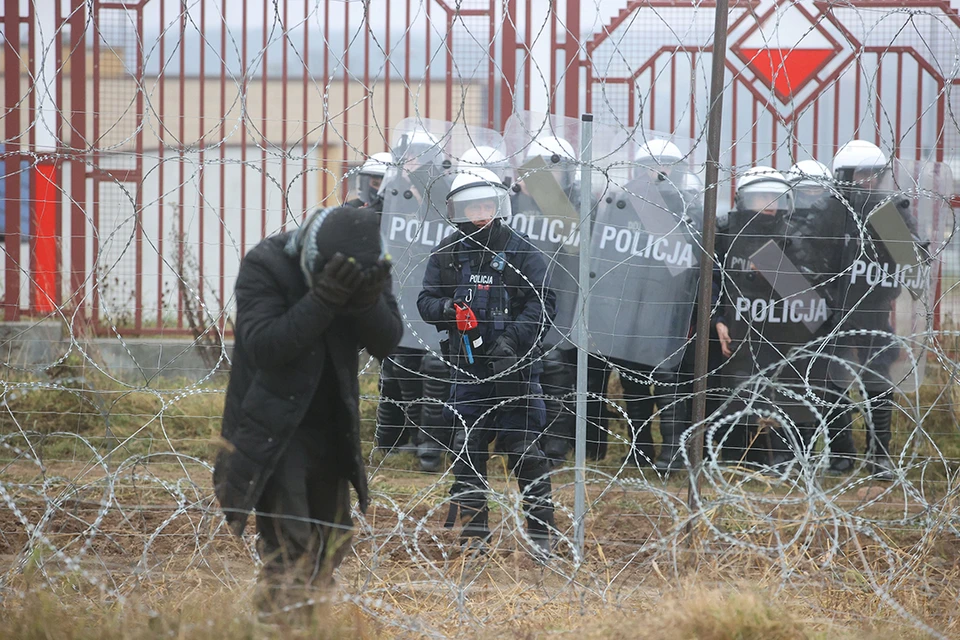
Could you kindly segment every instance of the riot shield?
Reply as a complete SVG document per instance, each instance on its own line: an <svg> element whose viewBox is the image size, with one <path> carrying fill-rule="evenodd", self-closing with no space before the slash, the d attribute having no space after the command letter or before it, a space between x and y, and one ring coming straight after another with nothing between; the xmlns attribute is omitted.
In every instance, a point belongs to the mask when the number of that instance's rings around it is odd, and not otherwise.
<svg viewBox="0 0 960 640"><path fill-rule="evenodd" d="M579 226L580 188L575 169L576 161L558 157L548 159L529 153L535 141L548 136L560 138L568 142L574 154L579 150L579 121L558 116L524 112L511 116L504 129L504 142L517 177L512 200L512 214L508 223L512 228L528 237L533 244L543 252L548 263L551 287L557 295L557 310L554 322L544 339L545 347L573 348L570 334L578 299L579 245L581 236Z"/></svg>
<svg viewBox="0 0 960 640"><path fill-rule="evenodd" d="M643 172L605 200L598 212L591 239L591 304L589 322L591 344L600 354L655 368L675 370L679 365L688 336L698 288L700 252L697 238L701 222L687 215L678 191L671 182Z"/></svg>
<svg viewBox="0 0 960 640"><path fill-rule="evenodd" d="M393 151L395 166L390 166L384 178L381 232L384 251L392 256L394 278L393 289L405 327L400 347L423 350L438 350L439 338L436 329L421 320L416 304L430 252L455 229L446 221L446 197L453 179L457 161L467 149L484 144L498 149L502 144L502 136L493 130L456 123L408 117L393 128Z"/></svg>
<svg viewBox="0 0 960 640"><path fill-rule="evenodd" d="M826 387L826 359L822 353L822 339L831 329L833 290L840 263L831 264L829 257L837 254L843 224L822 210L815 225L808 222L803 212L772 221L758 214L731 212L729 228L720 240L725 248L723 282L726 300L726 319L735 350L724 367L725 385L735 388L747 385L755 396L748 399L799 424L816 422L815 408Z"/></svg>
<svg viewBox="0 0 960 640"><path fill-rule="evenodd" d="M842 193L835 201L836 215L844 216L846 228L838 307L840 314L833 351L836 358L830 365L830 379L841 388L864 386L869 393L898 388L905 392L915 391L923 377L927 351L932 339L936 286L939 273L939 257L944 245L944 230L950 217L949 200L953 192L952 177L948 166L938 163L923 163L895 160L877 183L857 194Z"/></svg>

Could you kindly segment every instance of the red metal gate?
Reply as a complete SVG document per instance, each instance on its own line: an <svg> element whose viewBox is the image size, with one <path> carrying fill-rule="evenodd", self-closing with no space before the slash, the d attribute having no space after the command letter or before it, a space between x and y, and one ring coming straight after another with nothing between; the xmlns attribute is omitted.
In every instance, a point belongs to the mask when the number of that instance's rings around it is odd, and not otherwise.
<svg viewBox="0 0 960 640"><path fill-rule="evenodd" d="M233 279L242 254L264 236L347 192L342 177L359 159L386 148L393 123L414 115L498 126L515 110L539 108L572 116L590 110L598 117L702 139L707 103L714 4L708 0L632 0L591 37L580 35L590 13L613 4L500 0L346 3L327 0L275 4L266 0L144 0L137 2L46 0L58 15L52 48L56 59L57 143L55 149L38 150L35 134L37 88L29 85L38 63L33 53L37 0L4 0L4 180L7 212L20 210L21 166L53 162L54 173L29 172L30 194L42 193L49 174L61 193L53 204L56 235L52 285L41 262L51 260L38 244L51 215L31 208L29 234L15 214L5 216L4 318L45 314L43 290L65 312L95 319L100 329L169 334L224 321ZM917 0L905 12L886 0L845 2L739 0L731 8L723 163L734 171L761 162L784 168L800 157L828 158L848 137L870 137L904 157L949 160L948 151L960 148L960 135L946 114L960 112L950 73L960 19L946 0ZM782 24L803 25L785 51L767 44L774 4L793 12Z"/></svg>

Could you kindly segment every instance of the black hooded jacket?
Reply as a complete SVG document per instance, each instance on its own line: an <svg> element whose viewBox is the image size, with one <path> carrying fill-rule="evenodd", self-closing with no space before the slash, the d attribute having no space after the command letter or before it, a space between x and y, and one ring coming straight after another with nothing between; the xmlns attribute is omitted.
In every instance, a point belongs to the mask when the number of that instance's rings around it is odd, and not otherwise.
<svg viewBox="0 0 960 640"><path fill-rule="evenodd" d="M403 325L393 294L387 288L372 309L352 315L338 315L308 290L298 259L283 252L291 234L285 233L265 239L243 258L236 283L237 308L235 346L222 423L222 436L231 445L218 453L214 473L215 492L233 531L239 535L298 425L320 417L309 411L321 381L336 381L340 392L324 394L339 401L339 406L331 407L325 417L334 420L340 442L343 471L357 491L361 510L365 510L368 502L367 484L360 443L359 416L358 352L362 349L381 360L394 350L402 335Z"/></svg>

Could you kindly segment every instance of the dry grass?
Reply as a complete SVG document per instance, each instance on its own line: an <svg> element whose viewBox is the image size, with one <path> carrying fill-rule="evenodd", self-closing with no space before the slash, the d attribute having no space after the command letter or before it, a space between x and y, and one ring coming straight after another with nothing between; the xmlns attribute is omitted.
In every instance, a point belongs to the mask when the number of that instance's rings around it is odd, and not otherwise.
<svg viewBox="0 0 960 640"><path fill-rule="evenodd" d="M429 635L463 638L661 638L668 640L926 637L916 620L953 637L960 637L956 606L960 598L960 543L944 521L900 523L905 499L902 493L884 497L876 485L866 485L830 504L876 521L875 538L862 536L864 526L842 514L819 523L804 520L810 513L826 514L803 503L775 505L778 490L754 481L737 489L764 499L747 504L719 504L704 516L714 528L698 527L698 543L688 550L663 495L617 487L590 511L586 562L579 570L541 571L509 539L478 567L452 551L453 536L440 526L445 512L426 514L445 495L449 482L415 472L413 459L397 455L377 469L370 484L376 492L390 496L409 519L403 532L389 539L398 517L381 503L368 517L370 530L342 571L340 593L349 601L318 608L310 617L261 623L252 612L253 563L248 552L220 532L202 503L170 518L179 489L199 499L210 494L209 475L202 467L155 461L129 469L115 479L116 504L100 524L84 565L108 586L103 592L77 570L61 566L42 545L34 546L25 569L10 571L1 591L0 638L68 638L105 640L135 638L402 638ZM31 523L51 514L32 490L42 479L47 496L76 491L44 525L49 542L70 554L85 537L85 525L97 517L102 472L88 466L93 453L80 445L82 439L116 464L150 453L177 452L210 461L219 431L224 388L213 385L186 394L174 383L155 389L133 388L84 370L85 384L64 383L71 391L44 389L8 396L0 415L0 435L31 431L29 439L45 468L21 462L2 468L13 499ZM958 385L934 370L916 399L929 440L915 439L912 446L923 456L940 450L950 463L925 469L921 485L930 504L942 493L960 458L960 440L952 408ZM29 548L27 532L4 505L0 514L0 554L5 572ZM375 421L376 371L361 376L363 440L371 447ZM499 491L513 485L499 457L490 462L490 479ZM896 440L904 443L914 424L902 413L896 420ZM679 505L686 501L683 478L664 485ZM427 530L416 538L419 556L411 553L413 523L423 521ZM940 514L956 513L955 496L938 505ZM568 485L557 492L561 503L573 504ZM565 471L554 481L559 487L573 478ZM661 540L641 555L636 549ZM495 504L494 524L504 515ZM597 466L615 469L612 459Z"/></svg>
<svg viewBox="0 0 960 640"><path fill-rule="evenodd" d="M460 638L524 640L545 637L623 640L778 640L896 638L924 637L899 625L853 615L828 621L817 608L783 594L778 596L750 585L715 588L688 587L646 592L630 602L613 605L591 602L552 602L511 620L510 592L487 600L484 622L457 623L451 603L424 594L402 610L374 608L365 600L304 608L260 620L253 612L249 588L218 589L199 583L149 598L129 599L122 604L40 590L6 600L0 615L0 637L26 639L112 640L176 638L205 638L230 640L285 638L396 638L442 636Z"/></svg>

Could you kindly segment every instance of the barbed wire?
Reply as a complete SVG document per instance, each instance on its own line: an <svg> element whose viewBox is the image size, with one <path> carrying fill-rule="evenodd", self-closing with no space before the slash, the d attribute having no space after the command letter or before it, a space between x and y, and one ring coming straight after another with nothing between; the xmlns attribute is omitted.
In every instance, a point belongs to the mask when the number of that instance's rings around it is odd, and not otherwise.
<svg viewBox="0 0 960 640"><path fill-rule="evenodd" d="M713 9L696 2L540 3L536 0L306 3L180 3L155 0L135 8L76 1L59 3L60 16L33 2L3 19L6 75L0 173L4 262L4 374L0 379L0 599L12 606L40 590L62 603L115 603L155 614L154 598L199 582L228 593L250 614L263 564L252 523L241 540L232 537L213 492L212 472L231 361L234 283L241 259L266 236L298 228L313 210L350 201L366 160L385 150L381 236L394 261L394 289L406 330L400 353L385 362L360 354L361 434L372 498L366 514L354 510L353 550L337 573L337 589L306 592L260 619L268 624L323 606L359 611L394 635L444 637L527 624L566 612L635 610L671 588L749 583L805 604L815 619L862 627L874 618L944 639L957 633L960 438L956 413L960 351L955 305L960 266L954 238L960 141L954 88L960 80L960 19L953 3L919 2L909 8L804 0L731 3L719 184L704 185ZM417 301L431 251L456 229L445 204L452 181L484 164L508 183L511 212L501 223L526 237L551 274L548 288L511 255L501 269L542 308L537 342L501 371L477 375L421 316ZM552 554L538 557L528 524L529 496L511 486L511 453L498 444L505 409L546 415L533 444L549 459ZM706 421L692 420L696 299L700 259L715 268ZM585 546L578 545L573 451L578 348L588 351ZM854 138L874 144L883 161L825 177L787 171L801 160L829 161ZM464 495L479 495L492 515L484 549L467 546L445 520ZM774 228L744 202L751 175L784 183L793 203ZM721 243L715 256L705 251L703 196L712 186L718 193ZM483 390L485 405L477 412L448 394L452 384ZM825 203L803 211L795 204L803 180L821 190ZM592 157L580 157L584 112L594 113ZM877 466L877 451L887 417L893 421L888 466ZM530 383L525 392L504 396L494 389L521 371ZM590 283L578 282L578 250L585 241L592 252ZM450 494L466 472L480 480L470 494ZM730 357L722 357L718 322L734 336ZM860 609L827 600L837 594L856 594ZM590 344L578 345L572 327L586 321ZM433 141L414 153L410 141L422 131ZM483 146L497 152L476 164L468 156Z"/></svg>

